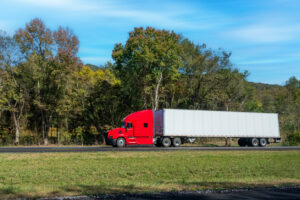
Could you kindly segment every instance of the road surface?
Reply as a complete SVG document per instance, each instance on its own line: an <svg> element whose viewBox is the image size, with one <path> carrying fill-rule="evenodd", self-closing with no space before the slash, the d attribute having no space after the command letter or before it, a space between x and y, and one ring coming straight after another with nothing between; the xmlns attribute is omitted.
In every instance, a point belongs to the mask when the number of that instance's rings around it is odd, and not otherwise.
<svg viewBox="0 0 300 200"><path fill-rule="evenodd" d="M169 151L188 150L197 151L210 150L215 151L219 150L226 151L241 151L245 150L250 151L279 151L292 150L296 150L300 151L300 146L281 146L259 147L171 147L167 148L159 147L134 147L116 148L108 146L106 147L100 146L102 147L0 147L0 153L28 153L28 152L32 153L55 152L94 152L117 151Z"/></svg>

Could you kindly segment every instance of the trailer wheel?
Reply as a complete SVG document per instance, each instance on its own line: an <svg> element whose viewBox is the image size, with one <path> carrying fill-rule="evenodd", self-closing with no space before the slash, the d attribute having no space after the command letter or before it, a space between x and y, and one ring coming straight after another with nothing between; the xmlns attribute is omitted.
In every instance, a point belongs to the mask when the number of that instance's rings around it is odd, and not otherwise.
<svg viewBox="0 0 300 200"><path fill-rule="evenodd" d="M241 137L238 141L239 146L243 147L246 146L246 140L242 138Z"/></svg>
<svg viewBox="0 0 300 200"><path fill-rule="evenodd" d="M264 147L267 145L267 140L265 138L261 138L259 141L259 146Z"/></svg>
<svg viewBox="0 0 300 200"><path fill-rule="evenodd" d="M182 143L181 138L175 137L177 138L174 138L172 142L174 147L179 147L181 144Z"/></svg>
<svg viewBox="0 0 300 200"><path fill-rule="evenodd" d="M117 141L117 147L125 147L126 142L124 138L118 138Z"/></svg>
<svg viewBox="0 0 300 200"><path fill-rule="evenodd" d="M257 147L259 144L259 140L256 138L252 138L251 141L251 146L253 147Z"/></svg>
<svg viewBox="0 0 300 200"><path fill-rule="evenodd" d="M171 143L171 142L170 138L166 137L164 139L163 137L162 143L163 147L170 147Z"/></svg>

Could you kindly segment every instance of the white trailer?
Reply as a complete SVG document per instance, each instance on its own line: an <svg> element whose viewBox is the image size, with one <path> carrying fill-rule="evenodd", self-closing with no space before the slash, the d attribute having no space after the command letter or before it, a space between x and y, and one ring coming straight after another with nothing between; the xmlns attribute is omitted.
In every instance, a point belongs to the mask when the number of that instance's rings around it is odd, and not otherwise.
<svg viewBox="0 0 300 200"><path fill-rule="evenodd" d="M161 110L155 111L154 118L155 129L154 132L157 143L159 145L167 146L172 144L175 146L180 146L185 138L210 137L222 137L239 138L238 142L240 146L264 146L271 141L271 137L275 141L280 140L280 135L278 119L278 114L274 113L237 112L223 111L192 110L171 109L165 109Z"/></svg>

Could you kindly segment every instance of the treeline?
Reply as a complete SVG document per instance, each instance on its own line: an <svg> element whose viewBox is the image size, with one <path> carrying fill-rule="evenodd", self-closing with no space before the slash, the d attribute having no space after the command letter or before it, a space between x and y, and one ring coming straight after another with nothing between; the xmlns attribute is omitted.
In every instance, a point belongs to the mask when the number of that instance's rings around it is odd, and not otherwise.
<svg viewBox="0 0 300 200"><path fill-rule="evenodd" d="M284 86L251 83L246 80L249 72L240 72L230 61L231 54L221 49L215 50L207 48L205 44L197 45L185 38L171 31L148 28L136 28L129 33L129 37L125 44L116 44L112 52L113 63L109 62L103 66L83 65L78 55L79 39L69 28L60 27L56 30L50 30L40 19L33 19L24 28L18 29L12 37L1 31L0 36L0 143L5 145L10 144L46 144L50 143L67 144L75 143L80 144L89 144L102 143L107 130L113 127L119 126L121 119L129 113L144 109L176 108L260 112L275 112L280 114L281 133L286 142L300 141L300 81L293 77L288 80Z"/></svg>

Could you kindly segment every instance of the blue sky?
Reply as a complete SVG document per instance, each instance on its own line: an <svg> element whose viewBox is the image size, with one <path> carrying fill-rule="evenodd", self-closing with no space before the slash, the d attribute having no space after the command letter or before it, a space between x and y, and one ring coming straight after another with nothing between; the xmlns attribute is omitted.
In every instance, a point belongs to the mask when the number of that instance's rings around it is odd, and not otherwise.
<svg viewBox="0 0 300 200"><path fill-rule="evenodd" d="M151 26L156 28L172 30L183 35L197 44L206 43L209 48L216 49L221 48L232 53L231 60L236 68L242 71L246 70L250 71L249 81L277 84L284 84L289 77L295 76L300 80L300 0L181 0L78 0L1 0L0 5L0 29L12 34L19 28L23 27L32 19L37 17L43 20L49 28L55 29L60 25L70 27L79 38L80 42L79 55L84 63L99 65L111 60L111 53L115 43L125 42L128 37L128 32L132 31L134 27Z"/></svg>

